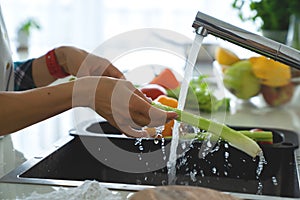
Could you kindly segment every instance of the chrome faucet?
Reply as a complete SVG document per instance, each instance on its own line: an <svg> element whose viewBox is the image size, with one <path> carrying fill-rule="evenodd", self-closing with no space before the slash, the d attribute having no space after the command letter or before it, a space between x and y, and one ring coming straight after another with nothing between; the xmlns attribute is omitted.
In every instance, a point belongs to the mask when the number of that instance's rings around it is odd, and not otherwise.
<svg viewBox="0 0 300 200"><path fill-rule="evenodd" d="M259 35L250 32L237 27L225 22L212 17L203 13L198 12L196 16L195 20L192 26L195 28L197 34L204 36L210 34L250 50L283 63L300 70L300 51L285 45Z"/></svg>

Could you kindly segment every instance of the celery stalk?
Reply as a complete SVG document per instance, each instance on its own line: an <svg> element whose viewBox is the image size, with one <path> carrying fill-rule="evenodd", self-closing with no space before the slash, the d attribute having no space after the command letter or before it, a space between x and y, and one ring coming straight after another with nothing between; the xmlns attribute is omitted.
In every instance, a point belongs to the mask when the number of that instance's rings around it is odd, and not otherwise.
<svg viewBox="0 0 300 200"><path fill-rule="evenodd" d="M239 131L239 132L252 139L257 142L268 142L273 143L273 135L271 131L267 131L253 132L245 130L244 130ZM180 136L180 139L185 139L189 140L196 139L200 141L203 141L209 138L209 139L214 141L218 141L219 137L216 136L218 135L212 135L211 133L207 132L200 132L198 133L187 133ZM164 138L172 138L172 136L167 136Z"/></svg>
<svg viewBox="0 0 300 200"><path fill-rule="evenodd" d="M180 121L207 131L217 136L226 141L231 145L236 148L244 152L253 158L260 154L261 150L262 151L258 144L255 141L248 137L238 131L234 130L227 126L223 124L213 121L207 119L197 115L184 111L178 110L180 109L170 107L156 102L152 102L152 105L160 109L167 111L172 111L177 113L178 114L178 118L176 120Z"/></svg>
<svg viewBox="0 0 300 200"><path fill-rule="evenodd" d="M269 142L273 143L273 133L270 131L260 131L254 132L246 130L240 130L239 132L254 140L258 142Z"/></svg>

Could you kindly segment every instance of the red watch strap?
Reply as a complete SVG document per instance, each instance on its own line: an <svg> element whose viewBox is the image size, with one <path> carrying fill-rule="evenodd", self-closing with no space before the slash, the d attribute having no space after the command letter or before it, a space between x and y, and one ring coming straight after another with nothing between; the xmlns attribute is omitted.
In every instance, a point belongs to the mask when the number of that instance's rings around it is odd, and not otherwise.
<svg viewBox="0 0 300 200"><path fill-rule="evenodd" d="M55 78L63 78L68 76L71 74L66 73L63 68L63 67L58 64L55 53L55 51L54 49L48 52L47 51L46 58L46 63L49 73Z"/></svg>

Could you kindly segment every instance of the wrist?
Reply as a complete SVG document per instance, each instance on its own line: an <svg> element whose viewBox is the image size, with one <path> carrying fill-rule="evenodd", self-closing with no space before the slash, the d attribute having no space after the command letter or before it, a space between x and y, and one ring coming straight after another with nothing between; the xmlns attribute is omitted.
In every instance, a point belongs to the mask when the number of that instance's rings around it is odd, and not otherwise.
<svg viewBox="0 0 300 200"><path fill-rule="evenodd" d="M94 102L97 89L99 81L99 79L95 77L83 77L75 80L74 82L72 94L72 106L75 107L89 107L93 109L95 105L94 106L95 102Z"/></svg>
<svg viewBox="0 0 300 200"><path fill-rule="evenodd" d="M67 65L67 60L66 55L67 47L62 46L60 47L55 48L55 53L57 60L58 64L64 67L68 66Z"/></svg>
<svg viewBox="0 0 300 200"><path fill-rule="evenodd" d="M65 71L62 65L60 65L57 58L55 49L48 51L47 53L45 57L46 57L46 63L49 73L55 78L63 78L69 76L70 74Z"/></svg>

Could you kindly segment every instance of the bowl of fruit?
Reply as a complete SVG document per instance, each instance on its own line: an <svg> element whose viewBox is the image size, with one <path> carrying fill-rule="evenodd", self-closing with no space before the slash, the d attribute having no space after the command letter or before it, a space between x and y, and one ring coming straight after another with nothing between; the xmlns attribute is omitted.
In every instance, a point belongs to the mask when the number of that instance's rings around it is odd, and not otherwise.
<svg viewBox="0 0 300 200"><path fill-rule="evenodd" d="M292 73L290 67L267 57L259 55L250 57L246 59L240 59L233 51L219 46L216 50L215 55L216 60L213 64L215 74L220 78L222 84L229 93L238 99L247 101L259 96L269 106L275 107L284 105L291 101L293 96L296 84L292 80Z"/></svg>

